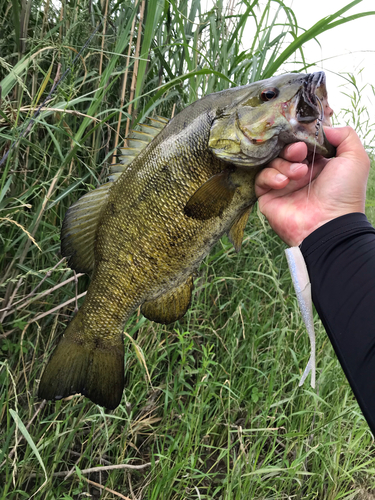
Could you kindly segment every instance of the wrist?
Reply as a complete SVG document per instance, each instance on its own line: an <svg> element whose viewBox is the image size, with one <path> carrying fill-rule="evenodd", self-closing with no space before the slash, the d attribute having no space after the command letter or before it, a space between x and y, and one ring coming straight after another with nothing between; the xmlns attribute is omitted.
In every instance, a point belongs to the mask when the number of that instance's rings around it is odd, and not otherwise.
<svg viewBox="0 0 375 500"><path fill-rule="evenodd" d="M304 221L300 221L299 227L293 228L289 226L290 232L278 233L285 243L291 246L297 246L301 245L303 241L320 228L333 221L342 217L354 214L359 214L365 217L364 210L353 210L349 211L339 211L335 214L331 214L328 218L320 218L315 223L307 225Z"/></svg>
<svg viewBox="0 0 375 500"><path fill-rule="evenodd" d="M299 246L303 244L309 237L314 238L318 235L324 235L326 238L330 233L331 228L338 226L344 226L347 224L351 224L357 221L367 220L365 213L361 210L348 212L339 213L335 216L322 220L313 227L308 231L307 231L297 244L296 240L294 246Z"/></svg>
<svg viewBox="0 0 375 500"><path fill-rule="evenodd" d="M305 257L324 245L332 245L333 240L337 239L342 240L353 237L354 234L366 232L375 233L375 229L369 222L366 216L363 212L353 212L336 218L318 228L303 240L300 246L302 252Z"/></svg>

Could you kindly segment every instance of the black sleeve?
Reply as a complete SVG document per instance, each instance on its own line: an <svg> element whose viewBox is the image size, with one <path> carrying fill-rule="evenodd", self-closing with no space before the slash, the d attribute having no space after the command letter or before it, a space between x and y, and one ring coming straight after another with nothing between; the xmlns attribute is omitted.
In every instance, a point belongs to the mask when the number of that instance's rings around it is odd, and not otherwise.
<svg viewBox="0 0 375 500"><path fill-rule="evenodd" d="M353 213L338 218L317 229L302 242L301 249L309 273L312 290L312 299L358 402L373 434L375 434L375 231L363 213Z"/></svg>

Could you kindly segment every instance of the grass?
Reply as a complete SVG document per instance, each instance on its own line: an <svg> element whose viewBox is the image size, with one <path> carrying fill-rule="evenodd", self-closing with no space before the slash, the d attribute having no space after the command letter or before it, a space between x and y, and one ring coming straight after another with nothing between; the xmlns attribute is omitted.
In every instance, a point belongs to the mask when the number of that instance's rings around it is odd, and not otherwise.
<svg viewBox="0 0 375 500"><path fill-rule="evenodd" d="M79 396L63 402L42 404L35 397L38 379L49 339L37 330L33 336L26 330L18 346L9 342L10 358L2 367L2 413L4 432L11 453L2 465L6 486L3 498L22 498L21 492L34 492L44 484L46 471L48 482L41 498L79 498L80 493L89 493L95 498L95 487L86 478L131 498L132 489L136 498L326 498L350 498L349 494L374 488L375 459L372 455L373 438L359 410L323 329L318 325L318 365L317 392L306 385L298 389L298 380L309 356L308 340L296 304L280 243L272 232L264 227L258 215L254 214L243 250L238 257L226 242L218 244L209 262L204 266L197 281L193 307L184 320L168 329L134 316L125 329L134 336L145 357L151 381L130 343L126 344L127 383L122 404L113 413L108 413ZM80 475L79 471L102 465L128 464L136 465L151 464L141 471L113 470ZM50 330L63 329L63 322L54 317L50 323ZM56 474L72 470L74 474L67 480ZM20 427L18 419L26 425L35 416L28 431ZM115 498L109 493L102 498Z"/></svg>
<svg viewBox="0 0 375 500"><path fill-rule="evenodd" d="M89 281L84 275L76 277L59 255L59 229L68 206L104 179L117 141L121 144L126 127L156 112L168 117L204 94L259 79L282 69L283 58L295 55L296 70L304 70L303 42L329 28L343 18L327 16L307 33L301 31L292 11L281 2L245 3L240 7L216 2L206 13L199 1L145 2L144 9L129 2L52 4L0 1L0 77L2 91L0 109L0 157L17 140L36 107L42 103L57 78L67 69L71 71L42 111L32 129L11 151L0 177L0 293L4 300L0 338L0 499L42 498L46 500L91 498L170 499L368 499L375 496L375 462L373 439L317 316L317 390L297 384L309 357L309 342L298 309L284 254L284 246L255 209L251 216L241 254L237 255L225 237L201 266L195 285L192 307L183 320L165 328L134 314L124 329L133 340L126 342L126 386L120 407L109 413L79 396L55 403L39 402L36 397L41 371L73 312L76 296L83 293ZM355 80L352 104L345 117L361 131L371 129L361 109ZM72 59L101 20L99 31L73 66ZM244 29L254 32L252 48L244 48L241 42ZM372 218L375 184L373 173L369 183L369 213ZM366 144L371 147L372 137L367 135Z"/></svg>

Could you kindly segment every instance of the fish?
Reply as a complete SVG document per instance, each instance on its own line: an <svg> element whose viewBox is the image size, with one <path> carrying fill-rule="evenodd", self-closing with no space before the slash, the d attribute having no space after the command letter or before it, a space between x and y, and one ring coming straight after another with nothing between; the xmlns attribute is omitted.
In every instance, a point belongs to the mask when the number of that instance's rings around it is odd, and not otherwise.
<svg viewBox="0 0 375 500"><path fill-rule="evenodd" d="M240 249L246 224L251 210L256 201L255 176L266 164L277 156L286 144L303 141L310 150L329 158L335 156L335 149L326 139L322 125L329 125L332 112L327 100L326 81L324 71L308 74L289 73L208 95L191 104L169 121L160 118L152 119L133 134L128 147L121 150L120 161L113 168L107 183L86 194L70 207L63 222L61 236L61 250L73 270L90 274L91 280L84 302L67 327L44 370L39 384L39 398L55 401L80 392L93 402L110 410L116 408L120 403L124 387L124 324L138 307L147 319L168 325L183 317L191 303L194 280L198 267L216 242L226 233L238 253Z"/></svg>

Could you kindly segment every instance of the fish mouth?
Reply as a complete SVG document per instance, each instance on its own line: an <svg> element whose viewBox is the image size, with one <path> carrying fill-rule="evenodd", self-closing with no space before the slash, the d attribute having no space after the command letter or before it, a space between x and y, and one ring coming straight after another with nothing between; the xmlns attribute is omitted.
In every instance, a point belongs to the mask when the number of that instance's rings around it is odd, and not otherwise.
<svg viewBox="0 0 375 500"><path fill-rule="evenodd" d="M331 118L333 111L329 106L327 99L326 80L325 73L322 71L307 75L300 90L296 95L291 105L289 121L292 127L296 140L301 140L307 144L309 150L316 150L316 152L328 158L336 156L336 148L329 143L324 133L323 126L331 126Z"/></svg>
<svg viewBox="0 0 375 500"><path fill-rule="evenodd" d="M324 84L325 87L325 76L324 72L309 74L307 78L304 82L303 86L298 96L298 100L296 108L296 117L299 123L310 123L318 119L323 120L324 116L323 106L319 98L317 97L316 92L317 88Z"/></svg>

